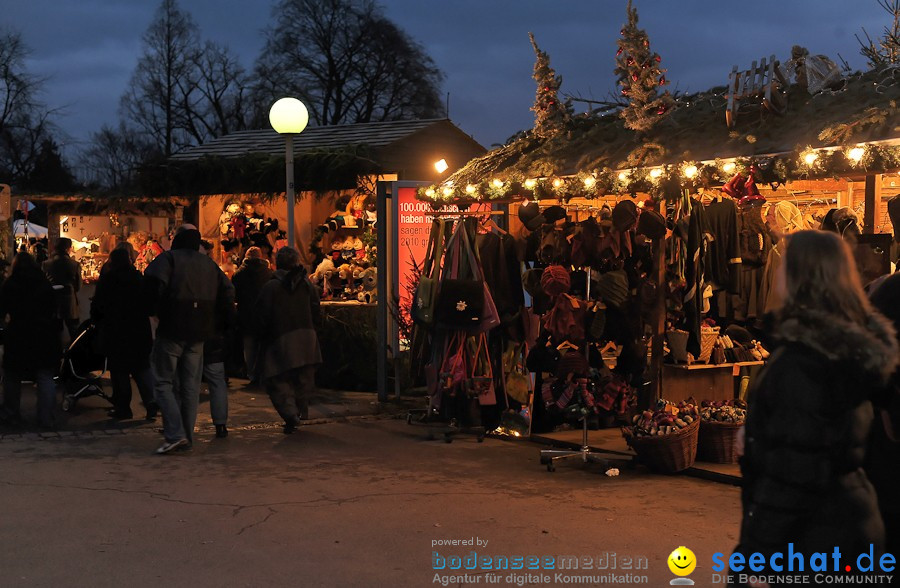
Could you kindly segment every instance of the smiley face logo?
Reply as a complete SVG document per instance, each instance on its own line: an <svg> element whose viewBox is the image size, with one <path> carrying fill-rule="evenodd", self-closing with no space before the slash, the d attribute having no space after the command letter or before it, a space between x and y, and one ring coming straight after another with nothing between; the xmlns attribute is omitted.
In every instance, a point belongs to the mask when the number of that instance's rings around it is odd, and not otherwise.
<svg viewBox="0 0 900 588"><path fill-rule="evenodd" d="M674 575L683 577L688 576L695 570L697 562L695 555L691 550L683 546L680 546L669 555L667 561L669 568Z"/></svg>

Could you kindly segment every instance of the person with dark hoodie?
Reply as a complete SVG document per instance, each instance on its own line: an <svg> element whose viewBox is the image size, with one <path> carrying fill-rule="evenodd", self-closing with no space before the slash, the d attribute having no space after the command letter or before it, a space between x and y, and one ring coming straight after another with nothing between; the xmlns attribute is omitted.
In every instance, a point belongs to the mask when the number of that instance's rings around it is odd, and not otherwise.
<svg viewBox="0 0 900 588"><path fill-rule="evenodd" d="M78 262L71 258L72 242L70 238L59 238L56 242L53 256L43 262L43 269L57 293L59 328L60 333L64 324L68 332L71 341L77 336L80 322L80 313L77 296L81 286L81 267Z"/></svg>
<svg viewBox="0 0 900 588"><path fill-rule="evenodd" d="M878 494L880 511L885 525L886 539L886 551L895 555L900 554L900 475L897 470L900 465L900 370L893 372L890 385L882 393L874 398L875 416L867 454L866 471ZM872 304L894 323L895 328L900 332L900 274L896 273L886 278L870 296Z"/></svg>
<svg viewBox="0 0 900 588"><path fill-rule="evenodd" d="M271 279L274 273L269 267L268 261L264 258L261 248L253 246L248 249L242 262L232 279L235 290L240 335L243 340L243 353L247 377L253 383L258 382L257 366L258 338L254 330L253 321L253 312L255 303L263 286Z"/></svg>
<svg viewBox="0 0 900 588"><path fill-rule="evenodd" d="M118 247L111 251L107 261L102 267L90 311L92 321L97 325L100 350L107 358L111 381L113 408L109 415L118 420L131 419L133 415L131 406L132 394L131 377L135 381L146 412L146 419L151 420L156 417L158 410L153 394L154 381L149 359L153 343L148 311L143 295L143 276L134 266L128 248Z"/></svg>
<svg viewBox="0 0 900 588"><path fill-rule="evenodd" d="M159 319L151 360L155 381L155 399L161 410L165 441L155 452L161 455L190 445L196 420L203 360L203 343L215 336L217 315L234 304L234 292L230 282L213 260L199 251L201 238L199 231L193 225L182 225L176 232L171 249L154 259L145 271L145 284L152 311Z"/></svg>
<svg viewBox="0 0 900 588"><path fill-rule="evenodd" d="M868 553L871 545L877 554L884 549L884 529L878 508L876 493L863 468L873 411L870 394L885 387L898 362L898 346L892 324L872 307L863 292L850 248L836 234L818 231L799 231L790 236L775 283L784 305L778 310L772 339L777 343L768 363L750 391L743 455L741 459L743 516L739 544L734 550L747 558L754 553L762 553L768 562L770 554L787 552L789 543L808 559L813 552Z"/></svg>
<svg viewBox="0 0 900 588"><path fill-rule="evenodd" d="M217 438L225 438L228 434L227 426L228 414L228 383L226 377L225 358L227 334L235 322L235 310L232 304L229 308L223 307L217 311L215 335L204 342L202 379L208 385L210 410ZM200 251L212 259L213 246L211 242L202 239Z"/></svg>
<svg viewBox="0 0 900 588"><path fill-rule="evenodd" d="M301 266L299 252L290 246L279 250L276 255L276 271L272 280L264 285L255 305L254 320L256 331L260 337L259 371L274 407L285 422L284 433L291 434L302 420L308 418L308 402L315 385L315 368L323 361L315 327L320 326L320 303L316 289L308 279L306 270Z"/></svg>
<svg viewBox="0 0 900 588"><path fill-rule="evenodd" d="M44 428L55 428L54 408L56 397L56 386L53 377L60 361L61 347L56 320L57 303L55 293L48 279L33 257L25 252L20 252L14 259L10 276L4 281L0 295L0 320L9 317L5 333L3 363L4 370L3 393L3 403L0 409L0 424L17 425L21 423L20 405L22 380L33 379L37 387L37 407L38 425Z"/></svg>

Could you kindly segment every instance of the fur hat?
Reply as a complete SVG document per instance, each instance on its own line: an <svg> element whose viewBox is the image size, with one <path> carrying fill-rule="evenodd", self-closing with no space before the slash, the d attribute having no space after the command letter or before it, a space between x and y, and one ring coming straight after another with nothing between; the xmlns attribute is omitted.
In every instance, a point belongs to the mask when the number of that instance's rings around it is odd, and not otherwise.
<svg viewBox="0 0 900 588"><path fill-rule="evenodd" d="M641 213L637 221L636 232L650 239L659 239L665 236L666 232L666 218L658 212L652 209L644 208Z"/></svg>
<svg viewBox="0 0 900 588"><path fill-rule="evenodd" d="M542 221L538 218L541 213L538 203L533 201L529 201L521 205L518 210L518 215L520 220L527 230L532 231L541 225Z"/></svg>
<svg viewBox="0 0 900 588"><path fill-rule="evenodd" d="M635 203L631 200L623 200L618 202L612 212L612 222L615 228L620 232L624 232L632 228L637 220L637 209Z"/></svg>
<svg viewBox="0 0 900 588"><path fill-rule="evenodd" d="M559 265L551 265L544 270L541 276L541 287L546 294L552 298L564 293L568 292L571 285L571 279L568 271L563 267Z"/></svg>
<svg viewBox="0 0 900 588"><path fill-rule="evenodd" d="M618 308L622 306L626 301L628 297L628 281L626 273L622 270L614 270L600 275L594 282L594 292L605 302L609 305Z"/></svg>

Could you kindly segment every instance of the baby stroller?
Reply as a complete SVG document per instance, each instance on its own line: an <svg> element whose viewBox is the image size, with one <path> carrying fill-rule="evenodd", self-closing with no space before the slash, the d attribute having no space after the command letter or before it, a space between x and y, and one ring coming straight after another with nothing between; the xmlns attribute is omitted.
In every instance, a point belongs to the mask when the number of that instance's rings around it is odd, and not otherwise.
<svg viewBox="0 0 900 588"><path fill-rule="evenodd" d="M97 327L90 321L86 321L79 326L78 334L64 352L59 373L59 381L65 385L65 393L62 407L63 411L71 411L80 399L91 396L100 396L112 405L112 397L104 392L101 381L107 371L107 359L97 351L96 339Z"/></svg>

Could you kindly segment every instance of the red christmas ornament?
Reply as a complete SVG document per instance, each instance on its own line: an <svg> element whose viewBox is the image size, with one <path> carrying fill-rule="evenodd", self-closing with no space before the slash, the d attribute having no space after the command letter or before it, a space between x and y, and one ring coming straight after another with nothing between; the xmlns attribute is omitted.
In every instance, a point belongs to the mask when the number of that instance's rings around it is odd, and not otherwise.
<svg viewBox="0 0 900 588"><path fill-rule="evenodd" d="M632 57L628 57L627 61L627 65L631 66L632 65L634 64L634 60Z"/></svg>
<svg viewBox="0 0 900 588"><path fill-rule="evenodd" d="M621 47L617 50L616 55L617 57L623 53L623 48Z"/></svg>
<svg viewBox="0 0 900 588"><path fill-rule="evenodd" d="M624 96L627 96L629 92L628 88L624 88L621 90L621 94Z"/></svg>
<svg viewBox="0 0 900 588"><path fill-rule="evenodd" d="M644 45L645 47L649 47L649 42L648 40L644 40Z"/></svg>
<svg viewBox="0 0 900 588"><path fill-rule="evenodd" d="M638 76L636 74L632 74L632 76L631 76L633 81L636 82L638 81Z"/></svg>
<svg viewBox="0 0 900 588"><path fill-rule="evenodd" d="M624 26L620 31L620 34L624 36L626 31L625 30Z"/></svg>
<svg viewBox="0 0 900 588"><path fill-rule="evenodd" d="M662 115L666 113L667 109L665 106L661 106L657 111L658 116L659 115Z"/></svg>
<svg viewBox="0 0 900 588"><path fill-rule="evenodd" d="M656 54L655 59L657 63L661 62L661 58L658 54L657 56Z"/></svg>
<svg viewBox="0 0 900 588"><path fill-rule="evenodd" d="M661 76L659 80L659 85L662 86L666 84L666 80L665 76Z"/></svg>

